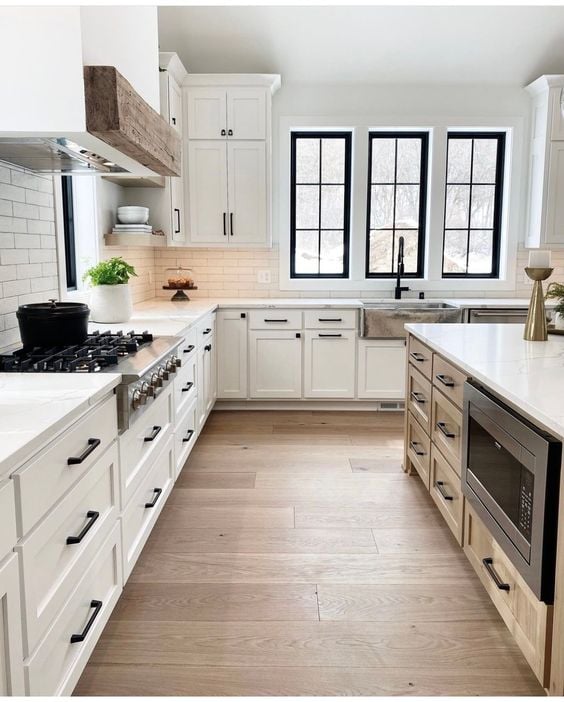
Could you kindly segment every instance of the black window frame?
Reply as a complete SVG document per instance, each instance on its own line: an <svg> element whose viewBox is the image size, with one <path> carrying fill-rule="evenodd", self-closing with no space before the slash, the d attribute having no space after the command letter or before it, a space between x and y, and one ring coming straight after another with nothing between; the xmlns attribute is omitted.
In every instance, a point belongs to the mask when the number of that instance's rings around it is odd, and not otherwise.
<svg viewBox="0 0 564 702"><path fill-rule="evenodd" d="M321 130L301 131L291 130L290 176L290 279L348 279L350 275L350 235L352 184L352 130L326 131ZM296 238L296 141L301 138L329 139L334 138L345 139L345 181L343 185L345 189L344 206L343 239L343 273L296 273L295 266ZM319 205L318 250L321 251L321 234L324 230L321 226L321 188L323 184L321 175L322 163L322 145L320 145L319 174L319 182L311 185L318 185L320 190ZM334 182L327 185L338 185Z"/></svg>
<svg viewBox="0 0 564 702"><path fill-rule="evenodd" d="M445 168L445 179L442 246L441 259L441 279L499 279L502 224L503 216L503 194L505 174L505 154L507 131L462 131L452 130L447 132L447 150ZM491 228L470 228L472 201L472 186L477 185L491 185L472 181L473 173L474 139L497 139L498 145L496 159L496 166L493 225L492 230L492 269L490 273L477 273L459 272L445 273L444 268L445 236L447 231L465 231L465 228L446 227L446 214L448 185L466 185L470 187L470 195L467 232L466 266L468 270L469 240L471 230L483 231ZM457 139L472 139L472 145L470 175L470 183L448 183L448 161L450 140Z"/></svg>
<svg viewBox="0 0 564 702"><path fill-rule="evenodd" d="M376 231L393 231L392 254L392 270L388 272L370 272L370 232L373 231L370 226L372 185L394 185L394 204L397 185L419 185L418 253L417 258L417 270L413 272L405 272L401 278L411 278L415 279L424 277L425 250L427 215L428 173L429 153L429 130L396 131L386 131L374 130L369 132L367 184L366 227L365 258L365 279L394 279L398 273L393 271L393 263L395 259L396 233L395 222L395 206L394 210L394 227ZM417 138L421 140L421 152L420 179L419 183L398 183L396 178L397 172L397 140L402 138ZM395 154L394 183L372 183L372 165L373 141L380 138L396 139ZM409 231L404 228L398 231Z"/></svg>
<svg viewBox="0 0 564 702"><path fill-rule="evenodd" d="M66 286L68 291L77 290L78 286L77 276L76 257L75 230L74 211L73 188L72 176L63 175L61 178L62 200L62 211L64 242L65 260Z"/></svg>

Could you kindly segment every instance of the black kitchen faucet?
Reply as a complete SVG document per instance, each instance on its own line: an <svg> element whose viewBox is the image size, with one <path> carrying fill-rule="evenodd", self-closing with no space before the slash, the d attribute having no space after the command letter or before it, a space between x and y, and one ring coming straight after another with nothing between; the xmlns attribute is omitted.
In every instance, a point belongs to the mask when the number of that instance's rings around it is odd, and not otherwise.
<svg viewBox="0 0 564 702"><path fill-rule="evenodd" d="M394 298L399 300L401 297L402 291L408 291L410 288L406 286L401 286L401 277L404 273L404 237L400 236L398 240L398 250L397 269L397 273L396 284L394 294Z"/></svg>

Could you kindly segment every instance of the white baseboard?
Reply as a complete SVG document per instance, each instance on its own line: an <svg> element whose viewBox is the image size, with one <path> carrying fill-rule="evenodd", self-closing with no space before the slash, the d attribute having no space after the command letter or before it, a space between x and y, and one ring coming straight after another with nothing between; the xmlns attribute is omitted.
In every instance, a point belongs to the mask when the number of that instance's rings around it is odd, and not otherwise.
<svg viewBox="0 0 564 702"><path fill-rule="evenodd" d="M404 411L404 402L395 400L375 401L346 401L338 400L334 401L294 400L274 400L270 401L256 400L217 400L214 407L215 410L244 410L248 411L281 410L310 411L314 410L323 411Z"/></svg>

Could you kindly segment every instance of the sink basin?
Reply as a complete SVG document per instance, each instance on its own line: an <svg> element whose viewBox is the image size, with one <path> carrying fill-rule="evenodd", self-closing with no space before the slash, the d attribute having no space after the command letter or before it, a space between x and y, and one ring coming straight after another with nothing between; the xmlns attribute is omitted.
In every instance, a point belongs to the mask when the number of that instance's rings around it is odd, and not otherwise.
<svg viewBox="0 0 564 702"><path fill-rule="evenodd" d="M392 300L384 302L364 303L361 313L361 336L365 338L406 338L406 332L404 327L405 323L457 323L462 322L463 311L456 306L447 303L406 300Z"/></svg>

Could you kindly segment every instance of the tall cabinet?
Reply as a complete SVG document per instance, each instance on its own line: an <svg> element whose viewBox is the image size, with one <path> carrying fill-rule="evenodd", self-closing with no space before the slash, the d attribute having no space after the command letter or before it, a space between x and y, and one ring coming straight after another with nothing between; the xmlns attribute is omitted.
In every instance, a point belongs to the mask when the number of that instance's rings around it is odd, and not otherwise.
<svg viewBox="0 0 564 702"><path fill-rule="evenodd" d="M230 246L263 247L271 245L271 98L280 85L280 75L234 75L188 75L184 81L184 111L187 123L184 130L187 181L184 188L189 211L189 230L186 244L196 246Z"/></svg>

